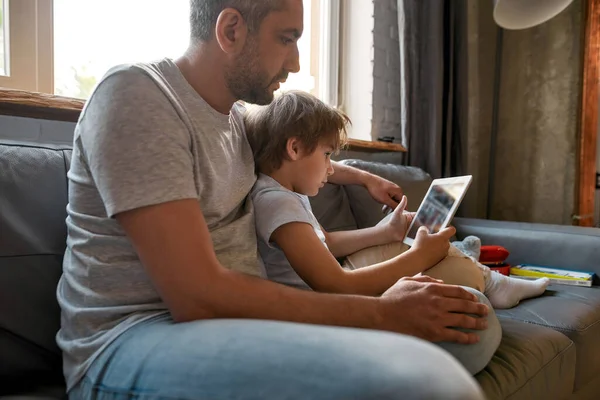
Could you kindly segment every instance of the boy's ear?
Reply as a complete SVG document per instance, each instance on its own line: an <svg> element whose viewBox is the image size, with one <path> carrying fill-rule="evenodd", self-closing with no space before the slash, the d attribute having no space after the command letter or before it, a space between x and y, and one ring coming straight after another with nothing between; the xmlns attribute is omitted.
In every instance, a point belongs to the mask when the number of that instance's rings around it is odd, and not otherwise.
<svg viewBox="0 0 600 400"><path fill-rule="evenodd" d="M286 151L288 159L292 161L295 161L301 158L301 144L300 140L296 137L292 137L287 140L286 147Z"/></svg>

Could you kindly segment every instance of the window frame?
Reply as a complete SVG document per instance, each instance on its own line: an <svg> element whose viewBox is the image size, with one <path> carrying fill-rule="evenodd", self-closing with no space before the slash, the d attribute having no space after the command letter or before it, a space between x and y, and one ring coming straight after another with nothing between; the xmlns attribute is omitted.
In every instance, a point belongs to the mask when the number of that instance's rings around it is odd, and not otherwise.
<svg viewBox="0 0 600 400"><path fill-rule="evenodd" d="M16 89L38 92L53 93L54 85L53 46L53 0L9 0L4 2L7 7L5 11L5 23L8 27L7 53L8 75L0 77L0 86Z"/></svg>
<svg viewBox="0 0 600 400"><path fill-rule="evenodd" d="M341 11L340 0L313 0L313 8L316 2L320 3L319 12L319 30L318 35L313 35L320 39L316 44L314 38L311 44L311 52L318 50L318 74L316 74L318 81L316 86L317 90L317 96L326 103L332 106L339 107L339 95L340 41L340 25Z"/></svg>

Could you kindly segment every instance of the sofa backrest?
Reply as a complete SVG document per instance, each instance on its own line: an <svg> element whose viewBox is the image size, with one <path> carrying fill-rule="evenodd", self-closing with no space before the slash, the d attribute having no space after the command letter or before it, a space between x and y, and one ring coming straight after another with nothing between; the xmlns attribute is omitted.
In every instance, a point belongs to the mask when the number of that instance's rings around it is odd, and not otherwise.
<svg viewBox="0 0 600 400"><path fill-rule="evenodd" d="M62 361L61 354L55 342L55 335L60 325L60 313L56 298L56 286L62 271L62 260L66 243L67 170L69 165L71 152L69 147L16 144L0 141L0 382L13 377L39 375L47 379L62 379Z"/></svg>
<svg viewBox="0 0 600 400"><path fill-rule="evenodd" d="M311 205L316 217L324 228L329 231L363 228L373 226L383 218L382 206L374 200L364 187L355 185L339 186L327 184L319 193L319 194L311 199ZM408 200L407 210L416 212L430 185L432 178L420 168L414 167L351 159L341 161L341 163L381 176L401 186Z"/></svg>

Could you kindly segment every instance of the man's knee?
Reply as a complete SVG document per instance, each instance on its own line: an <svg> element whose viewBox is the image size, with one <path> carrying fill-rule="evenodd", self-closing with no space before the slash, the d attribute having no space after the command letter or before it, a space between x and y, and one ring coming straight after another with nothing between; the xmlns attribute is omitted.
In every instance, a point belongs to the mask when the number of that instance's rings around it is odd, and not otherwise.
<svg viewBox="0 0 600 400"><path fill-rule="evenodd" d="M479 386L469 373L458 361L447 353L431 343L407 337L399 337L395 344L393 339L385 345L386 354L372 355L378 359L372 363L366 362L372 367L367 369L356 364L356 368L349 371L347 385L354 386L353 393L360 392L361 396L355 397L362 399L462 399L480 399L484 398Z"/></svg>
<svg viewBox="0 0 600 400"><path fill-rule="evenodd" d="M502 336L502 330L498 319L488 299L479 291L466 287L463 288L476 295L480 301L488 306L489 312L486 318L489 326L484 330L466 330L475 333L479 336L479 342L474 344L465 345L454 343L441 343L441 347L448 351L457 358L466 369L473 375L485 368L492 358L500 344Z"/></svg>

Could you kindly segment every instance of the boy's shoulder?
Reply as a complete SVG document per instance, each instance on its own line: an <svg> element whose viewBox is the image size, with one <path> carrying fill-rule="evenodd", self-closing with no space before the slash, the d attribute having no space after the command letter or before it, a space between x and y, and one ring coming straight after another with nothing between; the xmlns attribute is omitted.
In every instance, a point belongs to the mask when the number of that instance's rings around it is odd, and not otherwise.
<svg viewBox="0 0 600 400"><path fill-rule="evenodd" d="M272 213L301 208L311 213L310 204L305 197L287 189L280 184L274 179L267 175L259 174L256 182L251 192L251 196L254 206L257 211L257 215L265 212Z"/></svg>
<svg viewBox="0 0 600 400"><path fill-rule="evenodd" d="M251 191L251 196L253 200L267 197L268 198L276 197L291 198L297 198L297 194L291 191L284 187L278 182L273 178L265 174L259 173L256 181Z"/></svg>
<svg viewBox="0 0 600 400"><path fill-rule="evenodd" d="M281 226L289 223L298 222L306 223L317 227L316 219L313 214L306 196L301 195L285 188L272 178L261 174L258 178L252 191L251 196L255 217L256 231L259 239L267 243L270 242L272 233Z"/></svg>

